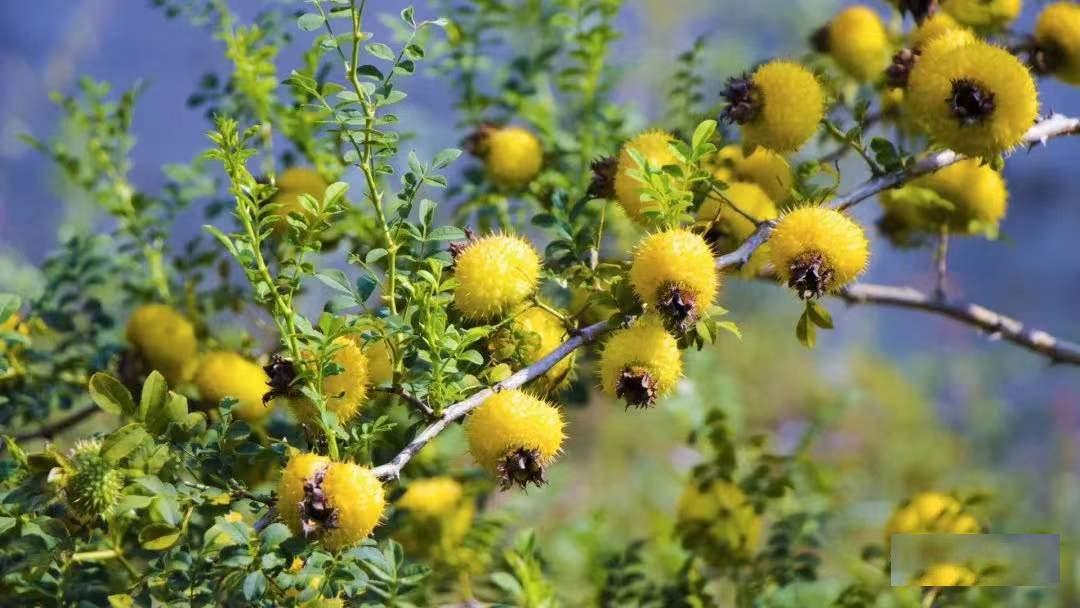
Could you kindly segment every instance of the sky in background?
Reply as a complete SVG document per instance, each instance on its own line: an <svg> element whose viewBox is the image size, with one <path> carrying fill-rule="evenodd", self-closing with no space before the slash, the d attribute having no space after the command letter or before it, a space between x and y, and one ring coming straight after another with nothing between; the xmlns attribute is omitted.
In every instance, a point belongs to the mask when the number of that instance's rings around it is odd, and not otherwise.
<svg viewBox="0 0 1080 608"><path fill-rule="evenodd" d="M65 214L47 161L18 140L20 132L51 137L59 114L48 98L50 90L70 94L83 74L124 88L141 79L148 85L135 111L135 165L131 178L138 188L153 192L164 180L160 170L162 164L187 162L207 147L207 123L200 109L188 109L184 102L206 70L225 71L219 41L182 19L168 20L146 0L37 0L32 3L0 2L0 211L0 252L37 263L55 246L57 226ZM1080 138L1054 141L1046 150L1018 154L1005 169L1013 196L1000 243L968 238L954 244L951 262L953 293L1080 341L1080 315L1075 314L1080 293ZM669 62L699 34L708 34L712 48L726 50L724 57L715 57L717 91L725 76L769 55L799 53L805 35L844 2L824 0L663 0L628 0L621 20L625 35L615 56L628 77L619 95L646 120L662 112ZM900 358L919 352L984 352L1005 394L1014 395L1015 407L1028 407L1026 397L1043 403L1064 400L1080 409L1080 373L1073 369L1047 369L1043 359L1007 346L989 344L965 326L908 312L860 307L843 313L835 302L832 306L845 325L836 335L822 338L828 349L863 339ZM461 140L446 117L450 95L444 83L417 78L407 85L411 97L401 112L403 120L425 125L424 136L415 144L422 157ZM927 289L933 284L929 251L899 252L878 246L868 279L885 283L908 283ZM1080 113L1080 90L1049 81L1043 84L1043 108ZM267 1L230 0L242 17L250 17ZM396 0L369 0L372 11L396 13L404 5ZM869 226L879 213L875 204L865 204L856 212ZM848 160L848 183L863 179L856 161ZM1031 2L1019 29L1030 28L1036 3ZM307 34L296 31L295 51L307 43ZM792 316L777 321L794 325L798 304L791 302ZM194 213L186 230L197 231L200 218ZM420 6L419 16L434 17L429 7ZM883 2L872 4L885 13Z"/></svg>

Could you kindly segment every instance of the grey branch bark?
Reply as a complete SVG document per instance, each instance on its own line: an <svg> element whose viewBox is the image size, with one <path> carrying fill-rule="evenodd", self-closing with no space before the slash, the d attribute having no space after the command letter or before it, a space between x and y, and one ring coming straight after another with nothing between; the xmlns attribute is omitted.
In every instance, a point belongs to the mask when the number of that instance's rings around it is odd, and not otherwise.
<svg viewBox="0 0 1080 608"><path fill-rule="evenodd" d="M610 329L609 323L605 321L583 328L566 342L535 363L520 370L504 380L465 399L446 408L440 418L426 427L414 437L412 441L390 461L375 468L374 473L380 479L394 479L399 477L402 469L425 445L439 434L451 423L461 418L484 402L488 397L500 391L518 388L545 373L560 361L582 346L590 342Z"/></svg>
<svg viewBox="0 0 1080 608"><path fill-rule="evenodd" d="M851 304L875 304L923 311L944 316L978 328L988 333L991 338L1000 338L1047 357L1053 362L1080 365L1080 345L1059 339L1044 331L1027 327L1024 323L973 303L937 298L913 288L866 284L855 284L841 290L836 296Z"/></svg>

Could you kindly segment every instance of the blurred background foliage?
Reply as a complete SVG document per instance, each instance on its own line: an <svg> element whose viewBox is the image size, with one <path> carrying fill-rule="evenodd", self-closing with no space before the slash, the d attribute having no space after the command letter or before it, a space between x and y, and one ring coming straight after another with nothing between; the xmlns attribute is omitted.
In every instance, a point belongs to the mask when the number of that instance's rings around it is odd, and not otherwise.
<svg viewBox="0 0 1080 608"><path fill-rule="evenodd" d="M880 542L883 524L898 501L924 489L990 495L978 511L994 532L1061 534L1064 546L1060 597L1045 600L1073 606L1079 599L1080 496L1080 376L1073 369L1049 367L1040 357L986 340L965 327L914 313L864 307L833 311L841 327L823 338L815 352L802 348L790 335L797 304L769 286L731 282L723 302L742 328L742 343L731 340L688 356L688 374L675 395L654 411L627 413L602 399L570 411L571 439L562 462L551 471L551 485L539 491L495 495L512 528L533 527L561 599L578 606L604 585L605 565L629 540L648 539L643 555L650 578L676 577L684 557L674 534L674 511L690 470L703 457L685 443L712 407L721 409L741 440L764 436L770 451L792 455L804 490L785 499L782 509L830 514L820 552L825 582L794 588L786 606L814 605L815 586L836 589L868 569L859 556L865 545ZM48 101L48 93L74 94L80 74L113 83L119 89L145 79L131 122L137 146L130 179L140 190L156 191L169 179L159 167L187 161L206 147L204 110L184 104L207 70L227 71L219 46L181 20L167 20L147 2L120 0L37 0L32 10L17 2L0 3L0 290L38 297L47 285L33 268L69 236L91 231L105 221L46 159L17 139L23 132L77 139L85 133L53 130L60 111ZM1072 137L1032 156L1020 155L1005 168L1014 204L1003 226L1003 241L966 240L953 248L951 276L956 293L1068 336L1080 336L1080 265L1076 265L1080 140ZM846 2L826 0L639 0L627 3L616 21L623 34L609 60L621 71L615 98L630 107L631 130L649 125L678 126L668 107L676 56L703 38L700 68L707 94L716 95L724 78L765 57L802 54L808 34ZM460 142L463 133L448 119L448 84L422 72L398 114L419 136L410 143L423 159ZM928 251L899 252L879 247L868 279L927 287L934 280ZM1049 79L1042 84L1044 108L1068 111L1080 107L1078 92ZM200 228L201 210L179 209L181 230L169 238L182 244ZM241 0L231 3L244 21L275 1ZM279 73L286 74L307 41L293 41L284 46ZM439 440L439 453L461 454L457 430ZM100 418L58 439L64 445L109 421ZM847 160L845 180L852 184L865 177L854 160ZM397 10L396 2L370 2L373 12ZM418 17L437 17L438 7L418 7ZM867 204L858 214L869 224L877 213ZM1031 7L1017 27L1030 27ZM377 36L388 35L384 25L375 25Z"/></svg>

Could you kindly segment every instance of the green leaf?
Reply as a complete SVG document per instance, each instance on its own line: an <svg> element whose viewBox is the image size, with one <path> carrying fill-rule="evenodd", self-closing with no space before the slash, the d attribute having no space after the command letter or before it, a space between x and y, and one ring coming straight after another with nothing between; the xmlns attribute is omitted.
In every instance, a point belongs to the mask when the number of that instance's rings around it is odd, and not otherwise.
<svg viewBox="0 0 1080 608"><path fill-rule="evenodd" d="M150 436L141 423L131 423L112 432L104 440L101 447L101 456L110 462L117 463L144 443L150 440Z"/></svg>
<svg viewBox="0 0 1080 608"><path fill-rule="evenodd" d="M720 321L715 323L715 328L725 330L734 335L740 340L742 339L742 335L736 323L731 321Z"/></svg>
<svg viewBox="0 0 1080 608"><path fill-rule="evenodd" d="M692 137L692 147L695 151L711 139L717 128L717 121L709 119L701 122L697 127Z"/></svg>
<svg viewBox="0 0 1080 608"><path fill-rule="evenodd" d="M823 305L816 301L808 300L806 310L810 320L818 327L825 329L834 329L833 321L829 312Z"/></svg>
<svg viewBox="0 0 1080 608"><path fill-rule="evenodd" d="M464 240L466 236L463 230L455 226L439 226L431 231L428 235L427 240L430 241L449 241Z"/></svg>
<svg viewBox="0 0 1080 608"><path fill-rule="evenodd" d="M160 551L165 550L173 546L180 539L180 531L168 525L159 523L153 523L144 527L140 532L138 537L141 546L145 549L153 551Z"/></svg>
<svg viewBox="0 0 1080 608"><path fill-rule="evenodd" d="M436 154L432 163L432 168L439 169L448 166L462 154L461 150L453 148L447 148Z"/></svg>
<svg viewBox="0 0 1080 608"><path fill-rule="evenodd" d="M330 269L317 273L315 276L316 279L335 290L348 295L354 295L349 281L344 272L337 269Z"/></svg>
<svg viewBox="0 0 1080 608"><path fill-rule="evenodd" d="M388 251L383 248L376 248L371 250L366 254L365 259L365 264L371 265L388 255Z"/></svg>
<svg viewBox="0 0 1080 608"><path fill-rule="evenodd" d="M169 496L159 495L152 499L149 512L151 517L154 522L165 524L176 529L180 524L182 519L180 508L175 499Z"/></svg>
<svg viewBox="0 0 1080 608"><path fill-rule="evenodd" d="M248 574L245 578L243 584L243 592L246 599L250 601L257 599L263 596L267 589L267 578L259 569Z"/></svg>
<svg viewBox="0 0 1080 608"><path fill-rule="evenodd" d="M297 25L301 30L309 32L317 30L325 25L325 19L321 14L313 13L307 13L300 16L297 20Z"/></svg>
<svg viewBox="0 0 1080 608"><path fill-rule="evenodd" d="M0 294L0 324L6 322L10 317L16 313L21 306L21 300L18 295L8 294Z"/></svg>
<svg viewBox="0 0 1080 608"><path fill-rule="evenodd" d="M104 411L112 414L133 417L136 413L136 407L133 399L127 388L117 379L103 372L97 372L90 378L89 385L90 396L96 405Z"/></svg>
<svg viewBox="0 0 1080 608"><path fill-rule="evenodd" d="M809 348L814 348L816 341L816 330L815 326L809 319L809 313L805 309L803 313L800 317L796 329L796 335L800 343Z"/></svg>
<svg viewBox="0 0 1080 608"><path fill-rule="evenodd" d="M393 61L395 59L395 55L391 48L385 44L381 43L371 43L366 46L365 49L368 53L377 58L389 61Z"/></svg>
<svg viewBox="0 0 1080 608"><path fill-rule="evenodd" d="M161 373L154 369L149 375L143 385L140 398L138 417L139 421L146 421L148 417L149 412L158 410L165 405L168 391L167 383Z"/></svg>
<svg viewBox="0 0 1080 608"><path fill-rule="evenodd" d="M261 541L263 550L271 550L277 547L291 536L291 532L285 524L279 522L270 525L259 533L259 537Z"/></svg>
<svg viewBox="0 0 1080 608"><path fill-rule="evenodd" d="M184 427L189 411L188 402L185 396L170 391L164 401L159 407L150 410L147 414L145 423L149 431L156 436L160 435L168 429L170 423L175 423Z"/></svg>

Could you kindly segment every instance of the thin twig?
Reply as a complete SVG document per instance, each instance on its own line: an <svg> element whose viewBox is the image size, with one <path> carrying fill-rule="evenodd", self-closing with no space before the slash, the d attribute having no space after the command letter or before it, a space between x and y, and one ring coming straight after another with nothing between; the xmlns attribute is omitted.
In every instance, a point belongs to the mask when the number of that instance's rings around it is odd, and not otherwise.
<svg viewBox="0 0 1080 608"><path fill-rule="evenodd" d="M888 189L893 188L922 175L934 172L965 158L964 156L950 150L946 150L922 158L916 161L909 168L889 173L869 180L848 194L833 200L833 206L838 210L845 210L866 199ZM1080 134L1080 119L1071 118L1057 113L1037 123L1025 134L1022 143L1029 149L1056 137Z"/></svg>
<svg viewBox="0 0 1080 608"><path fill-rule="evenodd" d="M939 301L944 301L946 297L946 285L948 266L949 229L947 225L943 224L940 229L938 240L938 246L935 253L936 273L936 281L935 296Z"/></svg>
<svg viewBox="0 0 1080 608"><path fill-rule="evenodd" d="M426 417L431 418L435 416L435 411L425 401L414 395L401 386L397 385L388 387L375 387L375 391L396 395L416 409L423 413Z"/></svg>
<svg viewBox="0 0 1080 608"><path fill-rule="evenodd" d="M490 396L500 391L518 388L533 379L542 375L564 358L580 347L590 342L610 329L610 322L604 321L584 328L559 347L535 363L515 373L506 379L486 389L480 391L446 409L441 417L417 434L411 442L390 461L374 469L375 475L381 479L397 479L402 469L427 443L433 439L454 421L461 418L480 405Z"/></svg>
<svg viewBox="0 0 1080 608"><path fill-rule="evenodd" d="M911 287L899 287L860 283L842 289L836 296L851 304L875 304L924 311L944 316L978 328L986 332L993 338L1000 338L1047 357L1053 362L1080 365L1080 345L1059 339L1044 331L1027 327L1023 322L988 309L978 304L956 300L939 299Z"/></svg>
<svg viewBox="0 0 1080 608"><path fill-rule="evenodd" d="M66 417L32 431L25 432L14 436L15 440L20 442L39 438L50 439L59 433L77 424L101 411L96 405L90 405L72 413Z"/></svg>

